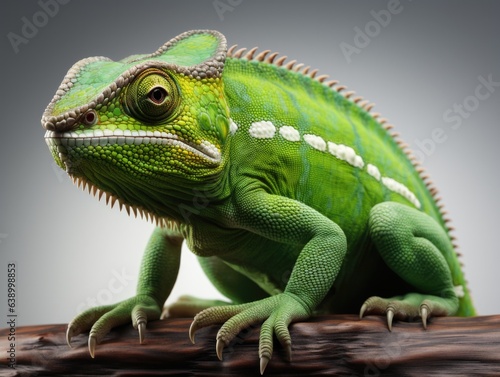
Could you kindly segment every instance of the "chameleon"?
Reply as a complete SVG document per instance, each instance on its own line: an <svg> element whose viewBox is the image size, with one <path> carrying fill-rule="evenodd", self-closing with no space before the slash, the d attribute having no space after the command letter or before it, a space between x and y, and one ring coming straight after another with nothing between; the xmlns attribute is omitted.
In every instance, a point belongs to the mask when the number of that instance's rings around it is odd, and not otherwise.
<svg viewBox="0 0 500 377"><path fill-rule="evenodd" d="M94 358L97 345L112 328L132 322L142 344L148 322L159 319L177 277L183 242L196 255L208 279L229 301L183 297L166 309L171 315L194 315L188 335L194 344L196 331L212 325L219 325L215 350L221 361L224 349L245 328L260 324L259 348L260 370L263 374L274 352L274 336L284 349L287 358L291 360L292 344L289 326L319 313L354 313L385 316L390 331L395 321L419 319L425 329L431 317L452 315L471 316L476 314L462 270L452 230L435 188L412 153L370 103L327 76L268 50L228 48L225 36L215 30L192 30L175 37L151 54L137 54L115 62L102 56L82 59L69 70L41 118L45 140L56 163L78 184L95 196L156 224L145 250L140 269L136 295L119 303L91 308L77 315L68 325L66 337L69 345L73 337L89 331L88 350Z"/></svg>

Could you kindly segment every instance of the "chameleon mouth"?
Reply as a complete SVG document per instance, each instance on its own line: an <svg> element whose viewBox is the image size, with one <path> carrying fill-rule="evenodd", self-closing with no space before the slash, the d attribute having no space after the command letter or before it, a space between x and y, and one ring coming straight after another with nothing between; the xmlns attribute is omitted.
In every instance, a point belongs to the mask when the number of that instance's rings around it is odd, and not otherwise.
<svg viewBox="0 0 500 377"><path fill-rule="evenodd" d="M144 144L177 146L214 164L219 164L221 160L221 155L219 150L211 143L204 140L199 144L190 143L180 140L177 135L171 134L166 132L152 131L139 131L121 130L117 129L113 131L107 130L86 130L82 132L64 132L46 131L45 136L45 140L49 148L57 147L62 155L66 147L80 147L97 146L120 145L142 145Z"/></svg>

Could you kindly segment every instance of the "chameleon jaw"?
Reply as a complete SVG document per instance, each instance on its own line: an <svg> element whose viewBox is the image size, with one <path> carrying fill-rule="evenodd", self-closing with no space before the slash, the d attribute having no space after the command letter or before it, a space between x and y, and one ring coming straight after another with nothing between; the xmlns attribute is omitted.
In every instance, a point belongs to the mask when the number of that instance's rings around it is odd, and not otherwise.
<svg viewBox="0 0 500 377"><path fill-rule="evenodd" d="M217 147L204 139L200 144L188 143L179 139L178 136L170 133L157 131L136 131L115 129L114 131L106 130L86 130L82 132L57 132L48 130L45 134L45 140L49 148L58 148L61 159L69 170L64 158L64 149L67 147L78 147L116 145L133 145L150 144L178 146L185 150L202 158L213 164L218 165L221 161L221 154Z"/></svg>

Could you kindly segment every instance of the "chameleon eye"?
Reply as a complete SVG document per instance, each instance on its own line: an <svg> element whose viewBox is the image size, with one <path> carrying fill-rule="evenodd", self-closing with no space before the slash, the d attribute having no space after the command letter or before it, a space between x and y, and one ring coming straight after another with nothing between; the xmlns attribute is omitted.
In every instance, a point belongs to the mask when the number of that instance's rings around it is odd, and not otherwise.
<svg viewBox="0 0 500 377"><path fill-rule="evenodd" d="M126 112L135 118L148 123L157 123L168 119L175 115L175 111L178 107L180 98L177 85L171 77L160 69L151 68L143 71L135 78L126 89L124 95L124 107Z"/></svg>
<svg viewBox="0 0 500 377"><path fill-rule="evenodd" d="M82 122L86 125L88 126L92 126L96 124L98 118L96 112L93 110L88 110L83 116Z"/></svg>
<svg viewBox="0 0 500 377"><path fill-rule="evenodd" d="M160 87L155 87L150 91L148 96L151 101L159 105L164 102L168 94L164 88Z"/></svg>

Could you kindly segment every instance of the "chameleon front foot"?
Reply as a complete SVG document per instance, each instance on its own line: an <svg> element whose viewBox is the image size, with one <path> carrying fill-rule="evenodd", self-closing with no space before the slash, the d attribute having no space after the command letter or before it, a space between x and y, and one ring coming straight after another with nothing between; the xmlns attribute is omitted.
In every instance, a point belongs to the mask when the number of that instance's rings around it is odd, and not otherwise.
<svg viewBox="0 0 500 377"><path fill-rule="evenodd" d="M97 307L86 310L75 317L68 326L66 334L67 343L71 348L71 339L75 336L87 331L89 331L88 347L91 358L95 358L95 348L112 328L132 322L133 327L138 330L139 342L143 343L148 320L154 320L160 317L161 308L155 300L148 296L142 295L136 296L116 304Z"/></svg>
<svg viewBox="0 0 500 377"><path fill-rule="evenodd" d="M259 345L260 371L262 375L272 357L273 349L273 336L275 336L286 351L287 359L291 360L292 346L291 338L288 328L290 323L308 318L310 316L310 312L297 296L285 293L281 294L250 303L238 305L213 307L200 312L194 319L189 331L190 340L194 343L194 335L199 329L216 324L223 324L217 334L216 350L218 358L222 360L224 348L244 329L256 324L263 322L260 333Z"/></svg>
<svg viewBox="0 0 500 377"><path fill-rule="evenodd" d="M424 329L427 328L428 319L433 316L445 316L454 314L458 305L458 301L455 295L449 295L449 297L441 297L430 295L411 293L404 296L398 296L388 299L375 296L371 297L365 301L360 310L360 320L365 315L385 315L387 319L388 331L392 331L393 320L407 320L411 321L420 316Z"/></svg>

